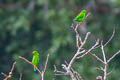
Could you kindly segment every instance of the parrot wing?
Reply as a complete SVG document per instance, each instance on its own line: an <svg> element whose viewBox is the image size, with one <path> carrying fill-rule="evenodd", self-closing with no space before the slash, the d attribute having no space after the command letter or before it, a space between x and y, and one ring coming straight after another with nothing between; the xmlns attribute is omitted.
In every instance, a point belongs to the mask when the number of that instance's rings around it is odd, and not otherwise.
<svg viewBox="0 0 120 80"><path fill-rule="evenodd" d="M32 64L33 64L37 66L39 62L39 56L33 55Z"/></svg>
<svg viewBox="0 0 120 80"><path fill-rule="evenodd" d="M75 17L74 21L78 21L79 22L84 20L85 18L86 12L82 12L85 10L83 10Z"/></svg>

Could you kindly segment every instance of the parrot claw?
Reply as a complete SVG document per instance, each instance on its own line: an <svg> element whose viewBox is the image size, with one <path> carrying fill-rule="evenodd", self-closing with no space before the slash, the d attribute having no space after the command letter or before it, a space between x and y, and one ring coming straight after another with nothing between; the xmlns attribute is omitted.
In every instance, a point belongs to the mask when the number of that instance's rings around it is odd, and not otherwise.
<svg viewBox="0 0 120 80"><path fill-rule="evenodd" d="M29 64L32 64L32 62L29 62Z"/></svg>
<svg viewBox="0 0 120 80"><path fill-rule="evenodd" d="M78 22L78 25L81 25L82 22Z"/></svg>
<svg viewBox="0 0 120 80"><path fill-rule="evenodd" d="M34 65L34 69L35 68L38 66Z"/></svg>

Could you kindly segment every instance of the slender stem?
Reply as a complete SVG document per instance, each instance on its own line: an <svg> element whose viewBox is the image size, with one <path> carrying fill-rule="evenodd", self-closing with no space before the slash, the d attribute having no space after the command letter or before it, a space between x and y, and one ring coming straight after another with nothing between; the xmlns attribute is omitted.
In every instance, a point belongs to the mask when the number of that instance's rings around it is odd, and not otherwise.
<svg viewBox="0 0 120 80"><path fill-rule="evenodd" d="M104 63L104 70L103 68L104 74L104 80L108 79L107 78L107 67L108 63L107 65L106 55L105 55L103 43L101 41L101 46L103 57L105 65Z"/></svg>
<svg viewBox="0 0 120 80"><path fill-rule="evenodd" d="M114 57L120 53L120 50L114 54L107 62L109 63Z"/></svg>
<svg viewBox="0 0 120 80"><path fill-rule="evenodd" d="M22 80L22 73L20 73L20 77L19 80Z"/></svg>
<svg viewBox="0 0 120 80"><path fill-rule="evenodd" d="M88 37L90 34L90 32L88 32L85 37L84 41L82 43L73 57L70 62L68 66L68 70L69 70L77 57L80 53L80 51L86 42Z"/></svg>
<svg viewBox="0 0 120 80"><path fill-rule="evenodd" d="M49 55L48 53L47 57L44 68L43 73L45 73L47 67L49 56Z"/></svg>
<svg viewBox="0 0 120 80"><path fill-rule="evenodd" d="M40 80L44 80L44 74L42 72L41 77L42 79Z"/></svg>
<svg viewBox="0 0 120 80"><path fill-rule="evenodd" d="M96 58L96 59L104 64L103 60L101 59L93 53L91 52L89 52L92 56Z"/></svg>

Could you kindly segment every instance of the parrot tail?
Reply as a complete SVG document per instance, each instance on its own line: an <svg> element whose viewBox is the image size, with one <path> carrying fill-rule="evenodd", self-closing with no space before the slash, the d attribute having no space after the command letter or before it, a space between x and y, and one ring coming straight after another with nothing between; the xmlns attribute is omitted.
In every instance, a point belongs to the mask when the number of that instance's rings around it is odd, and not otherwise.
<svg viewBox="0 0 120 80"><path fill-rule="evenodd" d="M37 70L36 66L34 64L34 70L36 73Z"/></svg>
<svg viewBox="0 0 120 80"><path fill-rule="evenodd" d="M35 73L37 70L35 67L34 69Z"/></svg>

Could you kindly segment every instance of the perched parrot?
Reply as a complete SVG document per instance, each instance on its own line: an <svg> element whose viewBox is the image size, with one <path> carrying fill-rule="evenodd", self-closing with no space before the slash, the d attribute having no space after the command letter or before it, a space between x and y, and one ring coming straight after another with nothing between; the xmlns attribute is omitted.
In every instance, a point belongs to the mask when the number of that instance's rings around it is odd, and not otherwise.
<svg viewBox="0 0 120 80"><path fill-rule="evenodd" d="M87 11L86 10L82 10L75 18L74 21L77 21L80 25L81 22L85 20L86 15Z"/></svg>
<svg viewBox="0 0 120 80"><path fill-rule="evenodd" d="M33 62L29 63L34 65L34 71L38 70L36 68L39 62L39 53L36 51L34 51L32 52L33 56L32 61Z"/></svg>

